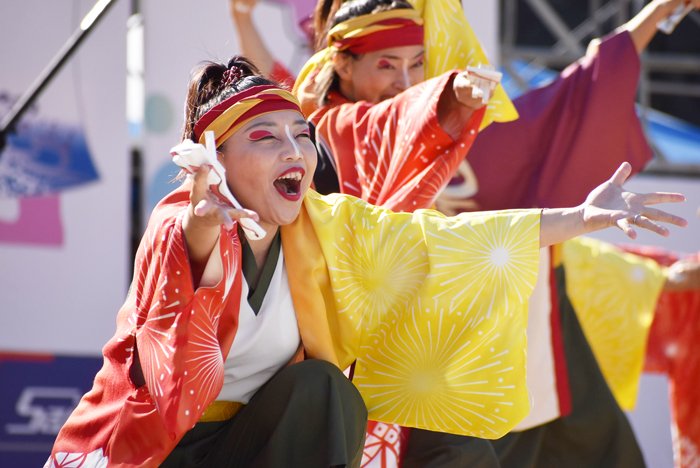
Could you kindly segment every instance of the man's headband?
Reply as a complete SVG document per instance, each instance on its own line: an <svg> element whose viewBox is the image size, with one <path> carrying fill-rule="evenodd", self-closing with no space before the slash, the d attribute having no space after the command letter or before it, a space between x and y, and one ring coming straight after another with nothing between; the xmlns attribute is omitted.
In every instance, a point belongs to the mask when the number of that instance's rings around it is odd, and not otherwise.
<svg viewBox="0 0 700 468"><path fill-rule="evenodd" d="M217 145L222 143L248 122L261 115L279 111L292 110L302 114L299 103L295 96L289 92L276 86L270 85L256 86L234 95L212 108L199 119L195 125L194 132L197 142L204 144L204 132L209 131L214 131Z"/></svg>

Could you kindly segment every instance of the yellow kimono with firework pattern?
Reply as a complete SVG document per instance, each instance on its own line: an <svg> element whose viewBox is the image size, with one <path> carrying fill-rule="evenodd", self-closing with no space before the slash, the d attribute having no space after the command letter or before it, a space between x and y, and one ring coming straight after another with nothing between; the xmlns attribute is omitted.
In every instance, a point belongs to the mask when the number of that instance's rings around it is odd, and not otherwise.
<svg viewBox="0 0 700 468"><path fill-rule="evenodd" d="M619 405L626 410L634 409L646 353L646 344L658 299L666 279L665 270L652 260L621 251L614 246L591 238L582 237L568 241L561 246L561 257L566 273L566 291L579 319L583 330L604 376Z"/></svg>
<svg viewBox="0 0 700 468"><path fill-rule="evenodd" d="M284 255L302 339L308 357L326 359L344 369L356 361L354 381L363 397L371 420L486 438L499 438L529 413L528 393L525 385L527 302L536 281L539 248L540 210L517 210L502 212L467 213L451 218L426 209L411 213L394 213L347 195L322 196L310 191L296 222L281 229Z"/></svg>

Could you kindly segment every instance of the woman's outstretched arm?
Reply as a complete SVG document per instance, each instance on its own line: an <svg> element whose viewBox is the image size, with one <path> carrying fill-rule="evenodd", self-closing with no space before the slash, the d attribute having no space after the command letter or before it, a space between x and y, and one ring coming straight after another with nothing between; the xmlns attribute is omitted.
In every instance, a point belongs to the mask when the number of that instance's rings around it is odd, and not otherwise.
<svg viewBox="0 0 700 468"><path fill-rule="evenodd" d="M233 225L233 220L250 217L257 221L259 217L254 211L242 209L236 209L230 206L225 206L218 202L212 194L207 184L207 176L212 168L203 165L194 176L192 181L186 182L191 184L190 203L182 223L183 231L194 282L194 288L198 287L200 279L210 256L219 239L221 224L229 230Z"/></svg>
<svg viewBox="0 0 700 468"><path fill-rule="evenodd" d="M625 191L622 186L631 173L631 165L625 161L610 179L593 190L582 205L574 208L546 209L542 210L540 229L540 247L545 247L565 241L581 235L614 226L618 227L633 240L637 235L633 226L651 230L665 237L669 236L669 230L657 222L662 222L684 227L688 224L683 218L646 206L654 204L686 201L682 194L656 192L645 194L638 194Z"/></svg>
<svg viewBox="0 0 700 468"><path fill-rule="evenodd" d="M638 14L621 27L627 29L635 45L637 52L641 53L648 45L657 32L657 23L666 18L678 7L682 5L691 3L695 9L700 9L700 0L654 0L645 6Z"/></svg>

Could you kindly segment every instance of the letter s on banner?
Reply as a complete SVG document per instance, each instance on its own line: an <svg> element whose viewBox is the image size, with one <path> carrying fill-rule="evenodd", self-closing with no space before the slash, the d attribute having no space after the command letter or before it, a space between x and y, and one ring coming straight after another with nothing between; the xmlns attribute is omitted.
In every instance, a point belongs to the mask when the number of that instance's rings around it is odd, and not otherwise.
<svg viewBox="0 0 700 468"><path fill-rule="evenodd" d="M29 419L28 423L20 424L16 423L6 424L6 430L8 434L16 435L57 434L80 400L82 393L79 388L67 387L47 387L29 386L24 388L15 406L17 415Z"/></svg>

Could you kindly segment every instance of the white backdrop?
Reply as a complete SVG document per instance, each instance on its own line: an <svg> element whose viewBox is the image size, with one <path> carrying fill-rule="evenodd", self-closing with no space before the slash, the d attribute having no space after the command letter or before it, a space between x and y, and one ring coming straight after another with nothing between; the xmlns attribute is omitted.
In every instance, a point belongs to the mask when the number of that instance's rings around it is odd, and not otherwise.
<svg viewBox="0 0 700 468"><path fill-rule="evenodd" d="M0 350L99 355L104 344L114 333L116 312L125 298L128 281L128 212L129 192L128 173L129 161L125 117L125 28L129 3L122 1L116 3L74 57L55 78L37 102L38 112L32 114L31 121L82 128L91 158L99 177L95 181L65 189L59 193L57 214L63 231L62 239L52 244L24 243L21 236L0 241ZM17 98L29 85L73 32L95 2L91 0L24 0L0 2L0 91ZM3 197L0 207L0 220L11 224L21 209L18 198ZM32 229L58 229L47 220L46 224L36 223Z"/></svg>

